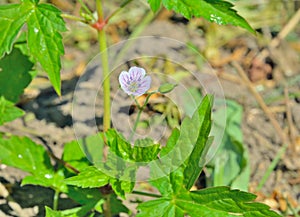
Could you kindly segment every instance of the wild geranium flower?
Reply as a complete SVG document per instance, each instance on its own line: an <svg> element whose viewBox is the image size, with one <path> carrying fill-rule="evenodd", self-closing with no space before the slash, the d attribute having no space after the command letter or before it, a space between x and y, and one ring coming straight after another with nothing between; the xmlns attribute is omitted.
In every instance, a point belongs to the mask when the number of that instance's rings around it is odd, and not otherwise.
<svg viewBox="0 0 300 217"><path fill-rule="evenodd" d="M119 76L119 82L120 84L122 89L129 95L137 96L141 96L143 94L148 90L149 90L151 83L151 77L147 75L146 76L146 72L143 68L137 67L131 67L128 72L126 71L122 71Z"/></svg>

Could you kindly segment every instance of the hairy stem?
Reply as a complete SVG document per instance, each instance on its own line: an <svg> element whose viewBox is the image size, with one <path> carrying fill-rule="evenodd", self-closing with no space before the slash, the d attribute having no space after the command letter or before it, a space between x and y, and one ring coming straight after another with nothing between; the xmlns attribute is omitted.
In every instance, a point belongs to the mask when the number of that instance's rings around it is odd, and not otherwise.
<svg viewBox="0 0 300 217"><path fill-rule="evenodd" d="M110 121L111 116L110 111L110 81L109 68L108 59L107 46L106 35L103 28L99 29L98 30L98 38L100 51L102 66L103 75L103 79L104 107L103 128L103 132L107 131L110 127ZM98 18L98 22L103 22L104 19L102 6L101 1L102 0L97 0L96 2Z"/></svg>
<svg viewBox="0 0 300 217"><path fill-rule="evenodd" d="M97 29L98 31L98 39L99 45L102 64L103 78L103 89L104 99L103 97L104 105L103 129L104 132L108 130L110 127L110 102L110 82L109 67L108 60L107 45L106 36L103 28ZM104 18L102 4L101 0L96 0L96 6L98 17L98 23L102 23L104 22ZM112 217L112 215L110 207L110 200L106 199L104 204L104 208L103 213L105 217Z"/></svg>

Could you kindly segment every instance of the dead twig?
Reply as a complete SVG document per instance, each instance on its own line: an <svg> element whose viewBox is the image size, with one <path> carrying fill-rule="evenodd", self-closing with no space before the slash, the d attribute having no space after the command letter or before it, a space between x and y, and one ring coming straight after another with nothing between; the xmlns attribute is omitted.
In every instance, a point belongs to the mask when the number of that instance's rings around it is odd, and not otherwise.
<svg viewBox="0 0 300 217"><path fill-rule="evenodd" d="M276 37L272 39L268 47L268 48L263 49L258 56L259 58L264 59L270 54L270 50L268 49L273 49L277 47L284 38L296 27L300 20L300 9L298 9L296 13L282 29Z"/></svg>
<svg viewBox="0 0 300 217"><path fill-rule="evenodd" d="M256 90L252 83L247 76L246 73L240 65L240 64L234 61L233 60L232 64L236 69L238 73L241 77L244 82L252 94L255 98L259 105L267 116L274 128L279 136L281 140L284 144L288 144L288 140L283 130L276 119L273 114L265 103L262 97Z"/></svg>
<svg viewBox="0 0 300 217"><path fill-rule="evenodd" d="M296 154L295 140L296 138L295 127L294 125L292 116L290 103L288 90L285 86L284 91L284 93L286 109L287 125L288 123L289 135L290 143L292 150L293 153Z"/></svg>

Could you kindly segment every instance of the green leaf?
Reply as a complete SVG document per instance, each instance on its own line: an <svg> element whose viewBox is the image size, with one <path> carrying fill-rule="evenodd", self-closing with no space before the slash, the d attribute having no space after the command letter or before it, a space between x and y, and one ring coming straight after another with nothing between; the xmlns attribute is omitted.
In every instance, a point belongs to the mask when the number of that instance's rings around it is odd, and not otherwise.
<svg viewBox="0 0 300 217"><path fill-rule="evenodd" d="M29 60L28 56L23 55L19 49L14 49L9 55L4 56L0 61L0 96L4 96L8 100L14 102L18 102L19 96L23 93L24 89L28 86L32 79L32 77L29 72L30 72L34 64Z"/></svg>
<svg viewBox="0 0 300 217"><path fill-rule="evenodd" d="M63 155L62 159L69 164L78 170L81 171L91 165L91 163L86 157L80 145L79 146L80 141L75 140L68 143L64 144L64 148Z"/></svg>
<svg viewBox="0 0 300 217"><path fill-rule="evenodd" d="M47 154L43 146L39 145L35 143L27 137L21 137L13 136L8 139L0 138L0 150L1 148L0 157L0 161L4 164L21 169L22 170L30 173L36 175L51 173L51 175L53 171L49 156Z"/></svg>
<svg viewBox="0 0 300 217"><path fill-rule="evenodd" d="M63 182L64 178L64 174L62 170L54 171L49 158L46 151L42 146L35 143L26 137L21 137L13 136L8 139L0 138L0 159L1 163L17 168L30 173L31 175L25 177L22 181L22 185L30 184L43 186L47 187L64 192L66 191L66 186Z"/></svg>
<svg viewBox="0 0 300 217"><path fill-rule="evenodd" d="M30 176L26 176L22 181L21 185L27 185L27 184L44 186L45 187L49 187L60 192L65 192L67 191L67 187L65 183L64 182L65 176L62 169L61 171L61 169L55 172L50 172L43 174L37 174Z"/></svg>
<svg viewBox="0 0 300 217"><path fill-rule="evenodd" d="M149 201L142 203L138 206L139 214L138 212L137 217L182 217L186 215L193 217L212 216L232 217L237 216L254 217L258 216L273 217L280 217L277 213L270 211L268 206L260 203L252 202L257 197L254 195L249 193L236 190L231 190L227 187L216 187L214 188L208 188L203 190L191 192L182 192L176 195L172 195L172 197L165 197L155 200Z"/></svg>
<svg viewBox="0 0 300 217"><path fill-rule="evenodd" d="M9 122L15 119L24 115L25 113L24 111L16 107L13 102L7 101L2 95L0 98L0 125L2 125L6 122Z"/></svg>
<svg viewBox="0 0 300 217"><path fill-rule="evenodd" d="M46 217L71 217L86 216L87 212L91 211L89 207L88 211L86 206L78 207L70 209L60 211L56 210L52 210L52 209L46 206L45 208L46 212Z"/></svg>
<svg viewBox="0 0 300 217"><path fill-rule="evenodd" d="M104 199L98 188L81 188L70 186L68 186L68 192L65 193L73 200L77 202L81 205L82 205L76 212L76 217L79 216L87 216L87 213L96 210L99 212L102 212L102 206L105 200ZM68 211L62 211L63 213ZM72 210L69 211L72 212Z"/></svg>
<svg viewBox="0 0 300 217"><path fill-rule="evenodd" d="M234 4L221 0L187 0L183 1L173 0L162 0L163 5L169 10L173 10L178 13L180 13L184 16L189 19L193 16L198 17L203 17L209 21L214 22L220 25L230 24L244 28L250 32L255 34L255 31L247 22L244 18L237 14L237 12L232 8Z"/></svg>
<svg viewBox="0 0 300 217"><path fill-rule="evenodd" d="M192 186L194 182L198 177L202 169L202 166L200 166L200 161L203 153L208 148L204 146L206 146L208 138L208 134L210 130L211 123L210 116L212 100L212 97L207 95L202 102L198 107L192 118L187 117L183 120L180 131L179 136L177 130L173 131L171 138L168 142L166 147L162 148L162 154L160 160L155 162L151 164L151 176L153 180L168 175L179 167L185 168L185 185L188 189Z"/></svg>
<svg viewBox="0 0 300 217"><path fill-rule="evenodd" d="M91 135L87 137L77 140L79 146L81 150L82 153L83 151L85 156L91 163L96 164L98 163L101 164L103 163L103 151L104 145L103 136L100 132L99 134ZM82 157L81 153L77 153L74 157L76 156L76 160L77 160L79 156L83 161L85 161ZM70 150L69 154L72 154L72 150ZM84 168L85 165L80 165ZM69 158L70 159L72 159L71 155ZM77 148L75 147L78 151L78 146Z"/></svg>
<svg viewBox="0 0 300 217"><path fill-rule="evenodd" d="M115 178L111 178L110 181L109 181L115 193L122 198L125 199L125 194L127 193L131 193L134 187L135 183L133 182L121 180Z"/></svg>
<svg viewBox="0 0 300 217"><path fill-rule="evenodd" d="M201 161L203 157L205 159L204 150L209 148L208 143L207 144L209 134L211 129L211 113L213 102L213 97L207 94L203 99L200 105L195 113L192 118L193 120L197 120L199 123L198 137L194 148L192 152L189 157L185 163L187 165L184 170L184 178L185 176L184 182L186 189L190 189L198 178L201 172L203 167L203 163Z"/></svg>
<svg viewBox="0 0 300 217"><path fill-rule="evenodd" d="M21 28L24 24L29 14L29 11L22 7L21 8L21 4L9 4L5 5L0 5L0 30L1 34L0 41L0 59L5 53L9 53L12 49L13 44L16 37Z"/></svg>
<svg viewBox="0 0 300 217"><path fill-rule="evenodd" d="M130 143L125 140L125 138L114 129L109 129L105 134L105 135L107 139L107 143L110 148L110 151L114 153L121 158L125 160L127 160L132 159L131 154L132 156L132 148Z"/></svg>
<svg viewBox="0 0 300 217"><path fill-rule="evenodd" d="M161 5L161 0L147 0L150 6L152 11L155 12L157 12Z"/></svg>
<svg viewBox="0 0 300 217"><path fill-rule="evenodd" d="M161 157L165 156L168 153L172 150L173 150L174 146L175 146L178 139L180 135L180 131L176 128L174 128L166 143L166 146L165 147L161 149L160 156Z"/></svg>
<svg viewBox="0 0 300 217"><path fill-rule="evenodd" d="M227 115L225 132L222 141L221 145L215 156L209 164L207 168L207 171L212 174L207 180L209 186L231 186L232 188L236 188L247 191L250 177L250 165L249 160L248 153L247 149L243 145L243 140L241 128L242 114L242 107L234 101L227 100L226 103L226 117ZM223 112L215 111L214 116L215 122L217 127L222 127L220 122L218 121L225 117L223 117Z"/></svg>
<svg viewBox="0 0 300 217"><path fill-rule="evenodd" d="M110 194L110 204L111 208L110 206L112 213L112 215L117 215L121 213L121 212L124 213L130 213L129 209L124 205L120 199L119 200L116 194Z"/></svg>
<svg viewBox="0 0 300 217"><path fill-rule="evenodd" d="M126 141L124 137L115 130L111 129L106 132L106 134L107 142L111 152L115 153L116 155L125 160L136 162L148 162L153 160L157 158L157 154L159 153L160 149L160 145L158 144L154 144L153 140L149 138L135 140L135 144L133 148L130 143Z"/></svg>
<svg viewBox="0 0 300 217"><path fill-rule="evenodd" d="M16 4L0 6L0 31L5 36L0 38L0 58L6 52L10 52L11 49L16 36L25 22L27 23L28 35L28 45L31 55L35 57L40 63L43 68L47 73L52 84L57 93L60 95L60 89L61 85L60 80L60 73L61 65L60 56L64 54L64 49L60 32L66 31L65 23L61 16L61 12L56 8L49 4L37 4L39 1L30 1L26 0L20 4Z"/></svg>
<svg viewBox="0 0 300 217"><path fill-rule="evenodd" d="M70 177L65 180L65 183L69 185L73 185L84 188L89 188L100 187L105 185L108 184L109 180L109 177L103 173L98 169L92 166L91 166L82 170L78 175Z"/></svg>
<svg viewBox="0 0 300 217"><path fill-rule="evenodd" d="M60 74L61 65L60 56L64 54L64 49L62 41L62 37L59 33L66 30L64 21L61 16L61 12L53 6L48 4L42 4L24 3L24 7L25 7L31 10L30 17L29 15L27 19L28 33L28 44L31 54L32 55L37 58L41 65L47 73L52 84L57 93L60 95L61 91L60 90L61 87Z"/></svg>
<svg viewBox="0 0 300 217"><path fill-rule="evenodd" d="M136 162L148 162L157 159L158 154L160 150L160 145L158 144L154 144L154 142L152 139L146 138L144 139L140 139L136 140L134 146L132 150L131 156L130 158Z"/></svg>
<svg viewBox="0 0 300 217"><path fill-rule="evenodd" d="M164 83L166 84L162 84L159 88L158 91L163 94L171 92L177 85L176 84L168 83Z"/></svg>

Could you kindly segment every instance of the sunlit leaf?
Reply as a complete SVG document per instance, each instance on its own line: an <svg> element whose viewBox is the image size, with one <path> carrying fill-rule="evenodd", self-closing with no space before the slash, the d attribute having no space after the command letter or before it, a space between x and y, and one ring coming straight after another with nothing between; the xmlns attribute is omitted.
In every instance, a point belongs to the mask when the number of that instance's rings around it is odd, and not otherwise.
<svg viewBox="0 0 300 217"><path fill-rule="evenodd" d="M69 185L73 185L84 188L90 188L99 187L103 186L107 184L110 178L98 169L92 166L91 166L82 170L78 175L70 177L65 180L65 183Z"/></svg>
<svg viewBox="0 0 300 217"><path fill-rule="evenodd" d="M155 12L160 8L161 4L161 0L147 0L153 12Z"/></svg>
<svg viewBox="0 0 300 217"><path fill-rule="evenodd" d="M0 5L0 30L1 34L0 41L0 59L5 53L9 53L12 49L13 44L16 37L21 28L24 24L29 14L28 11L19 4L10 4L6 5Z"/></svg>
<svg viewBox="0 0 300 217"><path fill-rule="evenodd" d="M250 32L255 33L255 31L247 22L244 18L239 15L233 8L233 4L222 0L166 0L162 0L163 5L170 10L174 10L175 12L180 13L184 16L189 19L194 16L195 17L203 17L208 20L216 23L220 25L230 24L244 28Z"/></svg>
<svg viewBox="0 0 300 217"><path fill-rule="evenodd" d="M29 4L29 3L23 6L29 8L30 8L31 12L27 19L28 33L28 44L31 54L36 58L37 58L41 65L47 73L52 84L57 93L60 95L60 86L61 88L60 73L61 65L60 56L64 54L64 48L62 42L62 37L59 33L66 30L64 21L60 15L61 12L53 6L48 4Z"/></svg>
<svg viewBox="0 0 300 217"><path fill-rule="evenodd" d="M13 136L8 139L0 138L0 149L1 147L0 156L0 161L4 164L21 169L24 171L34 174L47 174L48 172L52 174L53 170L51 165L49 156L47 155L46 151L43 146L37 144L28 138L26 137L21 137Z"/></svg>

